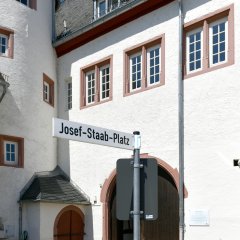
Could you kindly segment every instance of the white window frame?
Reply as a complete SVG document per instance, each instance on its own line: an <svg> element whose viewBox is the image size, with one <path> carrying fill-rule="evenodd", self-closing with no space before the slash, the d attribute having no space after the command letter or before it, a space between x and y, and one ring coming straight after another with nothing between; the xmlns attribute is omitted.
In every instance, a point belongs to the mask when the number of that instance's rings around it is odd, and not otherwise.
<svg viewBox="0 0 240 240"><path fill-rule="evenodd" d="M140 51L136 53L129 56L129 70L130 70L129 72L130 76L128 77L130 77L129 81L130 87L130 92L138 91L138 90L142 88L142 83L143 67L143 59L142 52ZM137 57L140 56L141 58L141 70L140 83L141 81L140 88L139 86L138 88L136 83L136 87L134 90L132 86L133 85L132 82L133 84L132 73L132 59Z"/></svg>
<svg viewBox="0 0 240 240"><path fill-rule="evenodd" d="M222 18L209 24L209 61L210 67L211 67L223 64L227 62L228 60L228 17L223 17L225 18ZM220 61L217 63L213 63L213 48L212 50L213 44L213 38L212 40L213 34L213 26L217 25L224 22L225 22L225 61Z"/></svg>
<svg viewBox="0 0 240 240"><path fill-rule="evenodd" d="M49 82L48 84L45 80L43 84L44 88L43 90L44 92L44 101L48 102L49 104L50 100L50 87Z"/></svg>
<svg viewBox="0 0 240 240"><path fill-rule="evenodd" d="M111 78L110 80L111 75L110 70L111 72L110 65L111 64L106 64L108 65L105 65L101 67L100 67L99 71L100 75L99 78L100 76L100 101L102 101L110 98L110 86ZM107 89L109 93L108 97L103 98L102 95L103 92L106 92L106 87L104 91L102 87L103 83L102 81L103 79L103 70L108 68L109 70L109 72L107 76L108 76L108 80L109 88ZM106 86L106 81L105 84ZM105 76L106 78L106 75Z"/></svg>
<svg viewBox="0 0 240 240"><path fill-rule="evenodd" d="M18 165L18 142L10 141L8 141L4 140L4 164L9 165ZM7 158L7 144L13 145L15 146L15 150L14 154L15 156L15 160L13 161L8 161ZM10 154L12 153L10 149Z"/></svg>
<svg viewBox="0 0 240 240"><path fill-rule="evenodd" d="M187 32L186 37L186 62L187 74L197 72L202 70L203 68L203 27L199 28L197 28L189 32ZM189 68L190 62L190 56L189 58L190 53L189 49L190 41L190 35L198 33L199 32L201 32L200 36L201 42L201 67L197 69L193 70L190 70L190 66ZM196 59L194 59L194 62L196 62Z"/></svg>
<svg viewBox="0 0 240 240"><path fill-rule="evenodd" d="M90 105L95 103L96 99L96 83L97 83L96 79L96 75L95 70L90 71L86 72L85 78L86 88L86 105ZM91 97L92 99L92 95L93 95L93 99L90 103L88 100L89 95L88 90L88 76L91 75L94 74L94 78L90 80L93 81L94 81L94 94L92 94L91 93ZM92 87L91 88L92 90Z"/></svg>
<svg viewBox="0 0 240 240"><path fill-rule="evenodd" d="M161 81L161 46L162 45L158 44L156 45L155 45L149 48L147 48L147 85L150 86L156 85L160 83ZM159 80L158 82L150 83L150 52L153 50L157 50L155 49L159 49L159 65L158 63L159 67ZM155 68L154 71L154 78L156 74L155 73ZM156 58L154 56L154 62ZM154 69L156 65L154 63L154 67Z"/></svg>
<svg viewBox="0 0 240 240"><path fill-rule="evenodd" d="M8 36L3 34L0 34L0 56L8 56ZM2 51L2 45L1 40L2 42L2 38L4 38L6 42L6 46L5 47L6 49L4 53Z"/></svg>

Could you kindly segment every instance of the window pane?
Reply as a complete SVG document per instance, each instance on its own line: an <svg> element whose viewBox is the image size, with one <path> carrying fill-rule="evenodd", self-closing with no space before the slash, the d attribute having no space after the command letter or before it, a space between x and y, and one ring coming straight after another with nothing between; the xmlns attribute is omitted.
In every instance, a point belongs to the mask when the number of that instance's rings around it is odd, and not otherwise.
<svg viewBox="0 0 240 240"><path fill-rule="evenodd" d="M6 151L9 152L10 152L10 147L11 145L10 144L6 144Z"/></svg>
<svg viewBox="0 0 240 240"><path fill-rule="evenodd" d="M196 61L196 69L200 68L201 66L201 61Z"/></svg>
<svg viewBox="0 0 240 240"><path fill-rule="evenodd" d="M11 144L11 152L15 152L15 145L13 144Z"/></svg>
<svg viewBox="0 0 240 240"><path fill-rule="evenodd" d="M224 32L220 34L220 42L226 41L225 40L225 33Z"/></svg>
<svg viewBox="0 0 240 240"><path fill-rule="evenodd" d="M214 45L213 48L213 54L217 53L218 51L218 45Z"/></svg>
<svg viewBox="0 0 240 240"><path fill-rule="evenodd" d="M15 153L11 153L11 161L15 161Z"/></svg>
<svg viewBox="0 0 240 240"><path fill-rule="evenodd" d="M189 66L190 71L191 71L195 70L194 63L190 63L190 68Z"/></svg>
<svg viewBox="0 0 240 240"><path fill-rule="evenodd" d="M225 53L220 53L220 59L221 63L223 61L225 61Z"/></svg>
<svg viewBox="0 0 240 240"><path fill-rule="evenodd" d="M214 35L213 38L213 44L216 44L218 41L218 35Z"/></svg>
<svg viewBox="0 0 240 240"><path fill-rule="evenodd" d="M217 63L218 61L218 55L213 55L213 64Z"/></svg>
<svg viewBox="0 0 240 240"><path fill-rule="evenodd" d="M213 34L216 34L218 31L218 25L214 26L213 27Z"/></svg>
<svg viewBox="0 0 240 240"><path fill-rule="evenodd" d="M220 27L220 32L225 32L225 23L221 23L219 27Z"/></svg>
<svg viewBox="0 0 240 240"><path fill-rule="evenodd" d="M220 49L221 53L223 51L225 51L225 43L220 43Z"/></svg>

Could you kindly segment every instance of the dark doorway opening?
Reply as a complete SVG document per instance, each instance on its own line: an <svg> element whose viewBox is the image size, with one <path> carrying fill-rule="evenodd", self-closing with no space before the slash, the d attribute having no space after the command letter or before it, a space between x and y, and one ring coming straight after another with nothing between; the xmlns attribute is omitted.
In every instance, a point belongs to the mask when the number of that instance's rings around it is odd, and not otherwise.
<svg viewBox="0 0 240 240"><path fill-rule="evenodd" d="M153 221L145 221L141 220L141 240L179 240L179 197L177 188L170 174L166 172L162 167L158 167L158 219ZM132 220L126 221L121 221L116 219L116 185L112 192L110 203L109 225L109 240L133 240L133 227Z"/></svg>

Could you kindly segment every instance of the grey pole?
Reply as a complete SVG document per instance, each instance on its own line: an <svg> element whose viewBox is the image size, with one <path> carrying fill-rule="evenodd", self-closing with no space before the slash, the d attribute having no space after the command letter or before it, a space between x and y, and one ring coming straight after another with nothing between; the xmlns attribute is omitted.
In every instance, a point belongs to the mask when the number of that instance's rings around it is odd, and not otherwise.
<svg viewBox="0 0 240 240"><path fill-rule="evenodd" d="M179 111L178 115L179 127L179 238L180 240L184 240L185 223L183 222L185 221L184 216L184 88L182 74L183 76L182 69L182 60L183 52L182 54L183 45L182 41L183 37L183 23L182 0L178 0L179 10L179 58L178 79L178 105Z"/></svg>
<svg viewBox="0 0 240 240"><path fill-rule="evenodd" d="M140 166L140 151L141 139L140 132L134 131L136 132L133 132L135 138L134 145L134 159L133 182L133 239L136 240L140 240Z"/></svg>

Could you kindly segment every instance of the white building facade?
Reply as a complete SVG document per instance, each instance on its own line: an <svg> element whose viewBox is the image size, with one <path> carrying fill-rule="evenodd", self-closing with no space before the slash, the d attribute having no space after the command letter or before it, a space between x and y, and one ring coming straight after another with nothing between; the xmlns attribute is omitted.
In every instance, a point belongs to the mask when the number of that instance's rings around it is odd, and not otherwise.
<svg viewBox="0 0 240 240"><path fill-rule="evenodd" d="M14 0L0 2L0 28L4 29L0 36L14 34L14 46L13 57L0 56L0 71L9 75L9 87L0 105L0 140L5 154L4 141L10 144L17 141L19 148L24 141L24 165L10 166L1 157L0 178L0 226L5 237L16 240L25 231L28 235L28 239L61 239L65 233L74 238L74 234L79 234L77 239L98 240L132 239L132 221L121 221L116 219L116 163L118 159L132 157L132 151L72 141L52 139L52 116L67 120L130 133L140 131L142 140L141 153L143 158L153 157L157 160L159 189L158 194L158 221L141 221L141 239L167 239L172 240L191 239L237 240L239 236L240 216L239 211L240 191L237 184L240 179L239 169L233 166L233 160L239 157L240 126L239 97L240 84L237 80L240 62L240 52L238 48L240 10L240 2L236 0L202 0L198 1L182 0L183 31L179 31L179 1L128 1L124 4L120 1L93 1L92 6L93 20L79 30L69 28L68 16L63 14L64 4L69 8L70 1L61 1L60 6L63 22L63 31L59 38L51 46L52 24L52 1L37 1L36 11ZM35 172L52 171L58 165L68 176L75 187L85 194L90 204L81 202L41 200L31 201L20 197L20 191L24 192L33 183L31 179ZM184 232L179 234L180 191L182 191L184 203ZM84 229L81 234L72 228L64 229L62 219L68 219L68 212L70 217L67 223L82 221L76 228ZM4 21L7 15L12 16L11 21ZM180 92L179 79L183 84L183 91ZM184 189L179 179L184 176ZM179 159L184 161L184 166L180 166ZM183 109L181 105L181 93L183 97ZM12 233L7 236L6 229Z"/></svg>

